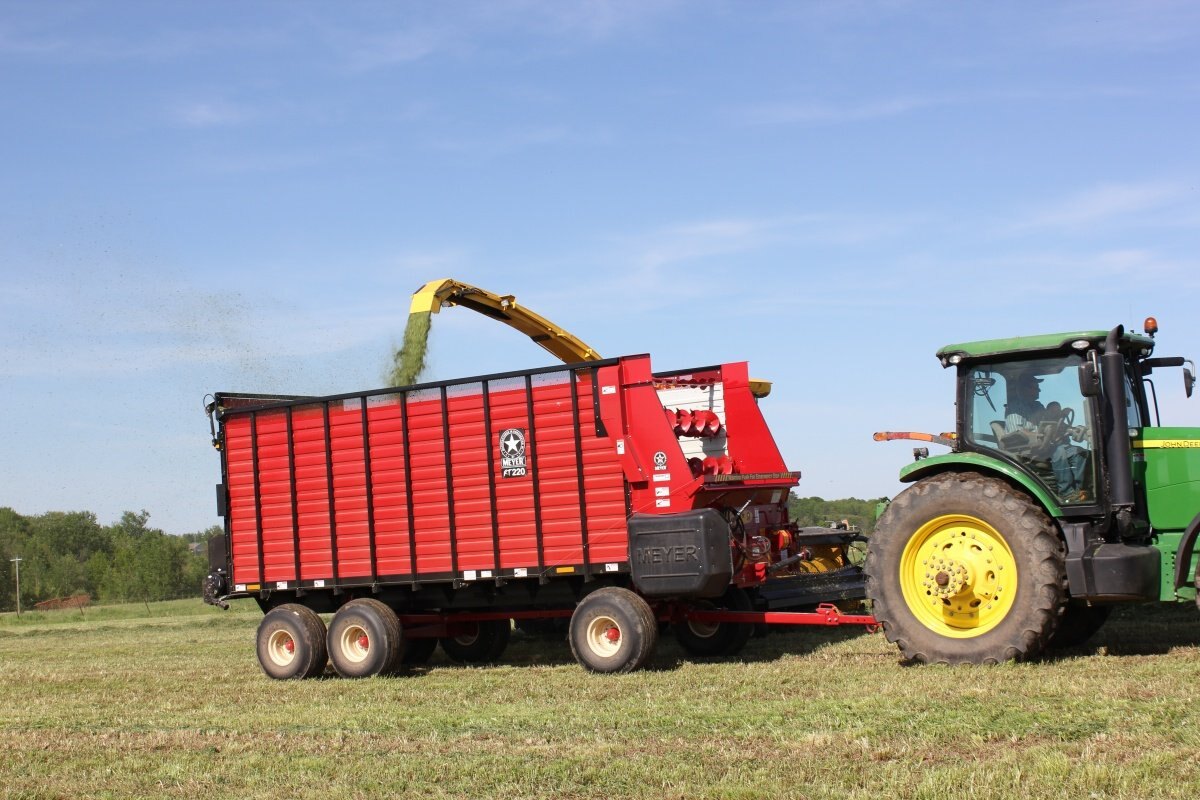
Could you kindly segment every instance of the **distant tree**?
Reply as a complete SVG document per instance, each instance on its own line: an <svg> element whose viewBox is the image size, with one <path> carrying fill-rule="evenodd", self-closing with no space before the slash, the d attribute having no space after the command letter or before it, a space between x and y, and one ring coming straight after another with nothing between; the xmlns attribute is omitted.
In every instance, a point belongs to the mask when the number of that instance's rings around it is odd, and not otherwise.
<svg viewBox="0 0 1200 800"><path fill-rule="evenodd" d="M14 609L16 604L15 585L15 568L10 559L19 556L24 557L21 550L27 535L27 520L10 508L3 506L0 510L0 609Z"/></svg>
<svg viewBox="0 0 1200 800"><path fill-rule="evenodd" d="M824 526L844 520L868 534L874 531L875 524L877 500L862 500L855 498L828 500L818 497L801 498L793 494L789 500L789 511L793 520L802 526Z"/></svg>
<svg viewBox="0 0 1200 800"><path fill-rule="evenodd" d="M139 512L125 511L118 522L109 527L114 535L124 535L136 539L140 538L153 530L146 525L150 517L149 511L143 510Z"/></svg>

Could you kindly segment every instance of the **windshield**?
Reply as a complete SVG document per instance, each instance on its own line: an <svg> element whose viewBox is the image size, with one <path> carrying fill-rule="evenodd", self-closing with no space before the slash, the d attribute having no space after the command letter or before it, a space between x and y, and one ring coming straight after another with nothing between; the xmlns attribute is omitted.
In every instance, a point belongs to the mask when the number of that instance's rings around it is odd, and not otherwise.
<svg viewBox="0 0 1200 800"><path fill-rule="evenodd" d="M1037 478L1064 504L1094 503L1096 458L1092 454L1095 427L1089 402L1082 395L1079 385L1080 356L1071 355L973 366L967 375L967 415L965 437L972 445L997 452Z"/></svg>

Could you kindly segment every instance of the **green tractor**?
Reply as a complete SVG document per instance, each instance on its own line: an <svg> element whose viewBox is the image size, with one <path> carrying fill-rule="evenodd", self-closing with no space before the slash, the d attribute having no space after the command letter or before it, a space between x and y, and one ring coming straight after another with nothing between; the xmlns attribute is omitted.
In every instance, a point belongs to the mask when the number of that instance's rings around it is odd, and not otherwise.
<svg viewBox="0 0 1200 800"><path fill-rule="evenodd" d="M943 366L957 369L956 432L943 434L881 433L875 439L911 438L950 446L951 452L929 458L927 447L915 449L916 461L901 470L900 479L912 484L885 507L870 542L866 564L867 592L887 637L909 661L929 663L991 663L1032 658L1048 648L1081 644L1101 627L1116 603L1196 600L1196 543L1200 530L1200 428L1160 427L1154 379L1162 369L1182 367L1185 392L1190 398L1195 380L1193 363L1180 357L1152 357L1158 324L1149 317L1144 333L1089 331L974 342L943 347L937 354Z"/></svg>

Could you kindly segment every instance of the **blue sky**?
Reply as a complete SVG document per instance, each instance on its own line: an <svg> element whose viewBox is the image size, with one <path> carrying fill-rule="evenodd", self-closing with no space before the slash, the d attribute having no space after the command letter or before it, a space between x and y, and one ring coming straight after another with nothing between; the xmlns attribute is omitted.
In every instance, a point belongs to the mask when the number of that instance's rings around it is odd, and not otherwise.
<svg viewBox="0 0 1200 800"><path fill-rule="evenodd" d="M608 355L649 352L662 370L740 359L776 386L763 408L804 496L892 496L911 444L871 442L875 429L947 430L953 427L952 380L932 355L945 342L1160 320L1160 353L1199 356L1200 3L632 2L87 3L51 3L0 2L0 336L5 344L0 366L0 503L23 513L91 509L105 523L144 507L157 525L177 534L217 524L212 490L220 472L200 403L212 390L326 394L379 386L404 325L410 293L427 280L449 276L516 297ZM458 308L433 319L430 380L544 365L549 357L522 336ZM1170 381L1163 413L1178 424L1200 425L1197 410Z"/></svg>

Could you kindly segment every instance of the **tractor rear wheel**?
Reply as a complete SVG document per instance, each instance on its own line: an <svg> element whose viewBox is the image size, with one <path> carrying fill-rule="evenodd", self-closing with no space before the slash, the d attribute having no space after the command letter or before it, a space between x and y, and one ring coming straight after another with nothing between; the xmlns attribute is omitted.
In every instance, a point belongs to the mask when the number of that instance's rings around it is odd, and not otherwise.
<svg viewBox="0 0 1200 800"><path fill-rule="evenodd" d="M1032 499L1000 479L969 472L944 473L921 480L900 494L882 515L871 538L866 563L867 593L888 640L896 644L907 660L922 663L977 664L1029 659L1044 650L1056 631L1066 605L1065 547L1053 522Z"/></svg>
<svg viewBox="0 0 1200 800"><path fill-rule="evenodd" d="M569 639L573 654L578 662L589 671L603 673L629 672L639 669L648 661L657 642L658 626L653 611L643 598L630 590L619 587L606 587L588 594L577 606L570 620Z"/></svg>

